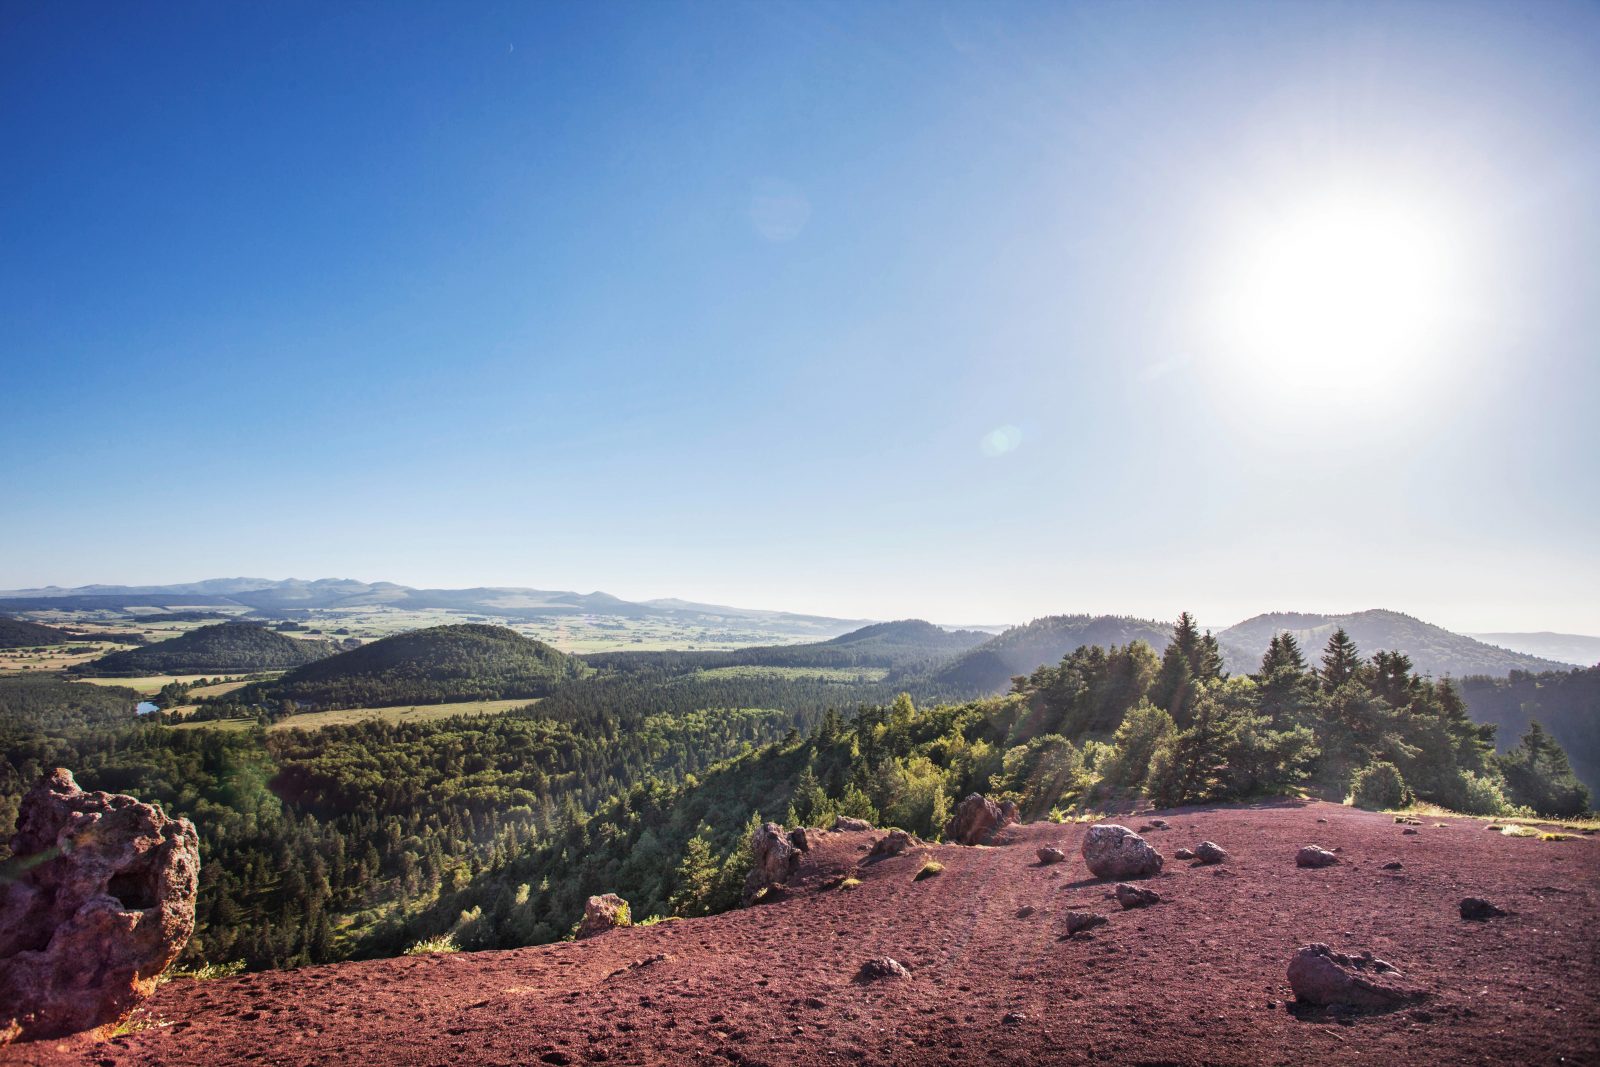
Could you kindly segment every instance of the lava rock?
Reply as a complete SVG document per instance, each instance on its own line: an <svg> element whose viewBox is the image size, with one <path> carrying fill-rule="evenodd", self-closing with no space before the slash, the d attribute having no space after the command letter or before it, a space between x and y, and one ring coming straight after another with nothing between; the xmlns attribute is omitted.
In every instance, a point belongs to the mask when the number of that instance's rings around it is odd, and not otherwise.
<svg viewBox="0 0 1600 1067"><path fill-rule="evenodd" d="M780 824L766 823L752 834L751 847L755 865L747 877L744 889L744 899L747 904L756 898L766 887L785 884L799 862L800 852L790 841Z"/></svg>
<svg viewBox="0 0 1600 1067"><path fill-rule="evenodd" d="M1419 834L1419 830L1409 827L1402 830L1402 835L1415 835Z"/></svg>
<svg viewBox="0 0 1600 1067"><path fill-rule="evenodd" d="M589 897L575 936L580 940L597 936L616 928L631 926L631 911L627 901L613 892Z"/></svg>
<svg viewBox="0 0 1600 1067"><path fill-rule="evenodd" d="M1381 869L1386 870L1399 870L1403 869L1403 864L1398 861L1392 861L1382 865Z"/></svg>
<svg viewBox="0 0 1600 1067"><path fill-rule="evenodd" d="M1067 911L1066 916L1067 935L1070 937L1099 926L1106 925L1109 921L1104 914L1078 911Z"/></svg>
<svg viewBox="0 0 1600 1067"><path fill-rule="evenodd" d="M1024 919L1029 917L1036 913L1036 908L1032 905L1023 905L1016 913L1017 919Z"/></svg>
<svg viewBox="0 0 1600 1067"><path fill-rule="evenodd" d="M869 858L898 856L913 848L921 846L922 842L914 835L900 829L894 829L874 844L869 853Z"/></svg>
<svg viewBox="0 0 1600 1067"><path fill-rule="evenodd" d="M992 837L995 831L1016 821L1015 806L1004 807L975 792L961 801L945 829L945 838L954 843L965 845L977 845L987 843Z"/></svg>
<svg viewBox="0 0 1600 1067"><path fill-rule="evenodd" d="M193 932L200 860L196 830L187 819L169 819L160 808L128 796L80 790L70 771L59 768L50 772L23 797L11 845L14 876L0 883L0 1046L13 1039L49 1038L110 1027L152 993L162 972L177 958Z"/></svg>
<svg viewBox="0 0 1600 1067"><path fill-rule="evenodd" d="M1160 852L1127 827L1115 824L1100 824L1089 828L1082 847L1082 855L1091 873L1100 879L1124 880L1149 877L1159 874L1163 864L1163 858Z"/></svg>
<svg viewBox="0 0 1600 1067"><path fill-rule="evenodd" d="M880 957L866 961L859 969L856 977L856 981L867 982L889 979L903 979L912 977L910 971L901 963L890 957Z"/></svg>
<svg viewBox="0 0 1600 1067"><path fill-rule="evenodd" d="M870 831L876 829L869 821L857 818L842 816L838 816L832 825L831 830L835 832L855 832Z"/></svg>
<svg viewBox="0 0 1600 1067"><path fill-rule="evenodd" d="M1509 913L1483 898L1470 897L1462 900L1459 906L1459 912L1462 919L1476 921L1485 921L1492 918L1502 917Z"/></svg>
<svg viewBox="0 0 1600 1067"><path fill-rule="evenodd" d="M1312 845L1302 846L1296 856L1296 866L1303 868L1323 868L1339 863L1338 857L1334 853L1320 847Z"/></svg>
<svg viewBox="0 0 1600 1067"><path fill-rule="evenodd" d="M1195 858L1194 851L1186 847L1181 847L1174 852L1175 858L1181 860L1191 860Z"/></svg>
<svg viewBox="0 0 1600 1067"><path fill-rule="evenodd" d="M1314 943L1298 950L1289 963L1287 975L1291 988L1302 1003L1330 1007L1336 1006L1360 1010L1384 1010L1414 1001L1420 994L1394 982L1402 977L1396 968L1366 952L1356 956L1337 952L1324 943Z"/></svg>
<svg viewBox="0 0 1600 1067"><path fill-rule="evenodd" d="M1196 847L1195 852L1196 857L1201 864L1206 865L1222 863L1227 859L1228 853L1214 842L1208 841L1203 841Z"/></svg>
<svg viewBox="0 0 1600 1067"><path fill-rule="evenodd" d="M1040 847L1037 851L1038 859L1041 865L1051 865L1065 861L1067 857L1065 852L1057 847Z"/></svg>
<svg viewBox="0 0 1600 1067"><path fill-rule="evenodd" d="M1160 902L1160 895L1153 890L1137 887L1127 883L1120 883L1115 886L1114 891L1117 901L1125 910L1149 906Z"/></svg>
<svg viewBox="0 0 1600 1067"><path fill-rule="evenodd" d="M800 827L790 831L788 836L790 844L800 852L809 852L811 843L810 836L813 831Z"/></svg>

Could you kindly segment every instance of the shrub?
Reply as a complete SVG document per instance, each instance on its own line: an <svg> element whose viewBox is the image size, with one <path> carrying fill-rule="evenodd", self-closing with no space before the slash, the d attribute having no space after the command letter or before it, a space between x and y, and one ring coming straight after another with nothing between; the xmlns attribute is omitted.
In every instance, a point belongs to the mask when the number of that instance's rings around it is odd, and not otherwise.
<svg viewBox="0 0 1600 1067"><path fill-rule="evenodd" d="M1513 813L1514 808L1502 791L1502 782L1492 775L1481 775L1465 770L1462 774L1462 787L1460 793L1460 804L1462 812L1480 815L1508 815Z"/></svg>
<svg viewBox="0 0 1600 1067"><path fill-rule="evenodd" d="M459 951L459 947L456 942L453 934L444 934L420 941L407 948L404 954L408 956L414 956L435 953L454 953Z"/></svg>
<svg viewBox="0 0 1600 1067"><path fill-rule="evenodd" d="M1357 806L1372 810L1392 809L1405 805L1410 794L1398 769L1394 764L1384 761L1375 761L1352 775L1350 801Z"/></svg>
<svg viewBox="0 0 1600 1067"><path fill-rule="evenodd" d="M919 881L939 875L944 871L943 865L935 861L930 861L923 866L914 877L914 881Z"/></svg>

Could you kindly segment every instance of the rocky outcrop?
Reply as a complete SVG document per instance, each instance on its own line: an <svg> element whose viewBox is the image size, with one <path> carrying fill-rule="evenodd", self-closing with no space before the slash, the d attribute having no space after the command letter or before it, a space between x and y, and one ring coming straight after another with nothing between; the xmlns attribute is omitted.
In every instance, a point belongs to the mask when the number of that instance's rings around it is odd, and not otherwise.
<svg viewBox="0 0 1600 1067"><path fill-rule="evenodd" d="M809 852L811 847L811 837L816 831L803 827L798 827L788 833L789 841L799 852Z"/></svg>
<svg viewBox="0 0 1600 1067"><path fill-rule="evenodd" d="M1082 855L1091 873L1097 878L1121 881L1154 876L1160 872L1164 861L1161 853L1147 843L1141 836L1124 826L1113 824L1100 824L1089 828L1082 847Z"/></svg>
<svg viewBox="0 0 1600 1067"><path fill-rule="evenodd" d="M1041 865L1051 865L1064 862L1067 857L1064 851L1055 847L1046 846L1037 849L1036 854Z"/></svg>
<svg viewBox="0 0 1600 1067"><path fill-rule="evenodd" d="M575 936L580 940L600 935L614 929L632 925L630 907L627 901L614 893L589 897Z"/></svg>
<svg viewBox="0 0 1600 1067"><path fill-rule="evenodd" d="M980 794L973 793L961 801L945 829L945 839L951 842L964 845L978 845L988 843L997 830L1016 821L1016 807L1012 804L1000 805Z"/></svg>
<svg viewBox="0 0 1600 1067"><path fill-rule="evenodd" d="M913 848L921 846L922 842L914 835L899 829L893 829L877 842L869 852L868 858L889 857L898 856Z"/></svg>
<svg viewBox="0 0 1600 1067"><path fill-rule="evenodd" d="M1203 841L1194 849L1196 858L1200 864L1205 865L1219 864L1227 859L1228 853L1214 842L1208 841Z"/></svg>
<svg viewBox="0 0 1600 1067"><path fill-rule="evenodd" d="M188 820L168 818L160 808L123 795L81 791L69 770L54 769L23 798L5 877L0 878L0 1040L50 1038L105 1027L118 1021L154 990L159 976L179 955L194 929L199 863L197 834Z"/></svg>
<svg viewBox="0 0 1600 1067"><path fill-rule="evenodd" d="M1366 1010L1382 1010L1396 1007L1417 999L1417 992L1396 983L1400 976L1397 969L1368 952L1352 955L1336 952L1325 943L1314 943L1298 950L1288 966L1287 977L1296 996L1301 1002L1321 1006Z"/></svg>
<svg viewBox="0 0 1600 1067"><path fill-rule="evenodd" d="M1137 887L1127 883L1119 883L1114 888L1114 893L1118 902L1125 910L1149 906L1159 903L1161 898L1157 892L1153 890Z"/></svg>
<svg viewBox="0 0 1600 1067"><path fill-rule="evenodd" d="M1296 866L1303 868L1321 868L1333 865L1338 863L1338 857L1332 852L1315 845L1302 846L1296 856Z"/></svg>
<svg viewBox="0 0 1600 1067"><path fill-rule="evenodd" d="M876 829L869 821L857 818L842 816L837 816L830 830L837 832L861 832Z"/></svg>
<svg viewBox="0 0 1600 1067"><path fill-rule="evenodd" d="M753 833L751 844L755 865L747 877L744 889L744 899L747 903L755 899L768 887L785 884L799 863L801 853L790 841L781 825L767 822Z"/></svg>

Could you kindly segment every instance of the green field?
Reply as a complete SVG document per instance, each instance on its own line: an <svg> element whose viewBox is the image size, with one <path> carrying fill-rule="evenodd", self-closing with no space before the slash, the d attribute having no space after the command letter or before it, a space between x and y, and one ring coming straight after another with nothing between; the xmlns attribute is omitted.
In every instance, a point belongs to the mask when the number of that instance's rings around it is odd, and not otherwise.
<svg viewBox="0 0 1600 1067"><path fill-rule="evenodd" d="M255 724L256 720L252 718L236 718L230 719L199 721L186 721L169 724L169 728L185 730L200 729L209 729L231 731L247 731Z"/></svg>
<svg viewBox="0 0 1600 1067"><path fill-rule="evenodd" d="M143 695L154 695L167 685L175 682L187 684L203 679L216 677L215 673L210 674L168 675L123 678L117 677L91 677L80 679L85 683L97 685L129 688Z"/></svg>
<svg viewBox="0 0 1600 1067"><path fill-rule="evenodd" d="M272 725L268 730L303 729L318 729L325 726L347 724L370 719L379 719L395 723L429 721L463 715L496 715L538 703L536 698L517 698L503 700L462 702L427 705L360 708L307 713L291 716Z"/></svg>
<svg viewBox="0 0 1600 1067"><path fill-rule="evenodd" d="M708 669L699 673L706 677L765 677L789 679L820 679L848 683L881 681L889 674L887 668L851 667L730 666Z"/></svg>

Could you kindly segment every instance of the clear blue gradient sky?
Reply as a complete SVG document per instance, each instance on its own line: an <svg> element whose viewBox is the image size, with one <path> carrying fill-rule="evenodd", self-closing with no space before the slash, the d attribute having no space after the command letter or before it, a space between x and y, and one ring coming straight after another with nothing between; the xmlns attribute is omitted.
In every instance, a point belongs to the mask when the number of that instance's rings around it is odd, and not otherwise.
<svg viewBox="0 0 1600 1067"><path fill-rule="evenodd" d="M1170 617L1185 607L1220 625L1263 610L1395 607L1459 629L1600 630L1600 131L1600 8L1592 4L334 4L11 3L0 12L0 587L255 576L347 576L435 586L510 584L668 596L843 615L990 622L1072 610ZM1450 265L1422 347L1397 359L1329 354L1314 324L1264 357L1209 327L1248 232L1332 182L1372 208L1428 217L1430 249Z"/></svg>

